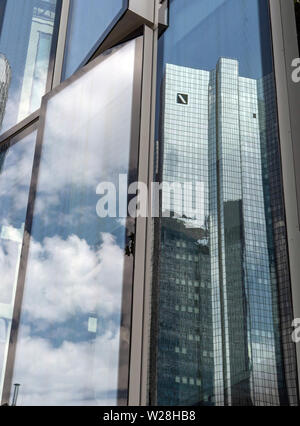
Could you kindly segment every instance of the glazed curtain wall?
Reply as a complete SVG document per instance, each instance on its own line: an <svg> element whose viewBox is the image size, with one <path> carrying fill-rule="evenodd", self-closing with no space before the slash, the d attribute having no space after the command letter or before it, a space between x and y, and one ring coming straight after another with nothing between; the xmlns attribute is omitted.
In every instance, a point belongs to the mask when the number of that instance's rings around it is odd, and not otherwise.
<svg viewBox="0 0 300 426"><path fill-rule="evenodd" d="M0 6L0 131L5 132L39 108L41 104L41 98L45 94L49 67L52 42L59 5L55 0L28 0L24 1L14 0L2 0Z"/></svg>
<svg viewBox="0 0 300 426"><path fill-rule="evenodd" d="M160 220L157 225L160 254L155 284L158 296L157 334L153 336L151 384L151 402L162 405L297 405L295 349L291 339L292 310L284 208L282 190L276 102L268 0L170 0L170 25L159 41L159 52L157 100L157 138L160 144L160 180L171 183L200 182L204 185L204 217L202 221L178 215L183 197L174 195L171 207L171 218ZM195 194L190 192L188 203L195 206ZM162 212L166 209L163 193Z"/></svg>
<svg viewBox="0 0 300 426"><path fill-rule="evenodd" d="M88 2L84 0L71 0L70 5L68 28L65 52L64 66L62 80L64 80L73 74L91 56L95 49L103 39L109 30L125 11L128 6L128 0L88 0Z"/></svg>
<svg viewBox="0 0 300 426"><path fill-rule="evenodd" d="M30 134L23 135L16 137L9 141L8 146L4 146L0 148L0 260L1 282L0 307L0 394L1 396L3 386L7 356L15 301L20 259L24 232L28 199L35 146L36 135L36 131L31 130Z"/></svg>
<svg viewBox="0 0 300 426"><path fill-rule="evenodd" d="M100 217L95 209L101 196L95 193L99 184L105 182L118 184L119 174L129 174L135 181L137 166L131 156L131 127L136 117L132 116L133 102L133 85L136 77L137 53L141 48L141 44L134 40L107 54L50 96L46 103L44 124L40 123L39 143L42 143L42 149L26 275L12 382L21 384L18 405L117 405L118 391L126 393L127 389L118 389L120 327L121 321L123 284L126 280L130 287L132 280L133 258L127 247L127 236L134 233L134 220L127 223L126 218Z"/></svg>

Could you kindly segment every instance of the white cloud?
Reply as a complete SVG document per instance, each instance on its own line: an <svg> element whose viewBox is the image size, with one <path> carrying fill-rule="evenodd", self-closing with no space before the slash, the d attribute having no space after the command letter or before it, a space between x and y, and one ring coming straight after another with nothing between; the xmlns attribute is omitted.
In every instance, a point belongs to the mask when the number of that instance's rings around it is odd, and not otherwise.
<svg viewBox="0 0 300 426"><path fill-rule="evenodd" d="M70 235L64 239L58 235L39 241L31 239L22 310L22 319L17 348L14 381L21 383L19 404L26 405L36 404L63 405L69 404L88 405L97 402L108 405L114 403L117 380L119 345L119 319L121 307L124 266L124 252L111 234L102 233L102 245L90 246L86 240L75 235ZM100 181L127 171L131 122L134 43L130 43L122 52L111 56L89 74L50 101L47 116L47 127L45 135L35 214L47 224L52 225L53 215L62 198L70 208L63 219L64 225L73 224L75 211L80 200L87 198L91 192L96 195L96 187ZM4 186L0 188L0 195L7 195L7 188L16 193L15 200L25 207L28 198L16 190L20 182L23 193L22 179L16 183L13 167L7 167ZM88 336L88 330L81 334L75 321L83 323L92 312L99 318L98 334ZM24 166L20 167L20 177L25 179L28 173L28 160L24 161ZM13 267L2 254L2 264L12 271ZM99 85L99 81L105 81L109 73L112 85ZM93 341L81 341L95 336ZM84 116L82 110L91 114ZM23 161L22 154L17 160ZM125 65L120 68L120 60Z"/></svg>
<svg viewBox="0 0 300 426"><path fill-rule="evenodd" d="M111 234L101 233L102 243L98 249L93 249L85 240L72 235L65 240L58 236L45 239L42 244L35 241L31 242L30 255L25 286L22 320L19 333L13 382L21 384L18 405L116 405L119 353L119 317L121 306L124 253ZM87 321L92 311L98 319L97 333L88 332Z"/></svg>
<svg viewBox="0 0 300 426"><path fill-rule="evenodd" d="M106 58L102 63L98 65L54 97L47 103L47 109L41 165L38 186L39 195L38 200L38 213L59 204L59 199L54 197L62 193L65 200L67 191L71 188L73 192L80 189L90 190L95 194L97 186L100 182L118 180L119 173L127 172L129 160L129 149L131 134L131 120L132 108L135 42L131 42Z"/></svg>
<svg viewBox="0 0 300 426"><path fill-rule="evenodd" d="M108 332L104 335L96 338L93 342L83 342L77 343L65 341L60 347L54 347L49 340L30 336L30 329L27 328L19 340L15 371L12 383L21 383L18 405L112 405L116 404L119 343L119 335Z"/></svg>
<svg viewBox="0 0 300 426"><path fill-rule="evenodd" d="M58 323L64 322L76 312L84 313L99 312L103 318L120 313L122 291L123 271L123 251L116 243L112 235L103 233L102 238L103 242L98 250L91 247L85 240L73 235L64 240L58 236L45 239L42 244L32 240L30 248L30 255L25 284L25 296L23 304L23 309L30 319L43 320Z"/></svg>
<svg viewBox="0 0 300 426"><path fill-rule="evenodd" d="M0 264L1 278L1 282L0 303L6 304L10 304L12 301L13 286L16 279L17 269L19 254L19 245L13 242L0 239Z"/></svg>
<svg viewBox="0 0 300 426"><path fill-rule="evenodd" d="M36 132L28 136L21 142L9 148L6 154L4 162L0 171L0 197L2 206L0 208L0 217L3 216L4 211L5 216L10 213L26 209L28 201L29 190L35 145L35 140ZM4 217L0 218L3 222ZM25 221L25 216L22 220Z"/></svg>

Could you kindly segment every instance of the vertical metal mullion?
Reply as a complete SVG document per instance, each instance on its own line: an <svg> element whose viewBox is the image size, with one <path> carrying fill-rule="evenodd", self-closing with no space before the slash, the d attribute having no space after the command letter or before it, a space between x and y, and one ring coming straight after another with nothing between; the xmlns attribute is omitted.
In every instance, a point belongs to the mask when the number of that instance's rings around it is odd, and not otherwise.
<svg viewBox="0 0 300 426"><path fill-rule="evenodd" d="M123 281L121 319L119 357L118 388L118 406L126 406L128 402L129 372L130 358L130 346L131 336L132 314L133 284L133 279L135 267L135 257L131 256L124 256ZM144 44L143 37L139 37L136 41L135 64L133 88L133 98L132 107L130 159L129 164L128 186L138 181L139 148L140 136L141 91L142 83L142 68ZM132 233L136 233L136 220L132 221L132 218L128 217L126 223L127 232L126 245L129 248L132 241ZM134 197L128 197L128 202Z"/></svg>
<svg viewBox="0 0 300 426"><path fill-rule="evenodd" d="M10 333L9 344L6 361L1 401L1 404L9 404L11 392L14 368L16 350L21 312L25 280L29 249L34 204L36 191L39 166L43 126L40 121L33 124L21 133L19 137L24 137L29 132L37 130L35 150L28 200L26 215L24 232L18 270L18 275L16 287L11 328ZM43 101L41 112L43 118L45 115L45 104Z"/></svg>
<svg viewBox="0 0 300 426"><path fill-rule="evenodd" d="M71 0L62 0L62 4L58 36L54 68L52 85L51 89L57 87L61 82L63 66L65 49L68 27L68 23L70 11L70 4Z"/></svg>
<svg viewBox="0 0 300 426"><path fill-rule="evenodd" d="M148 158L148 194L149 216L147 219L145 257L145 286L144 293L143 334L142 355L141 366L140 405L144 406L149 404L149 377L150 359L151 323L152 281L153 259L154 225L154 221L151 216L152 208L152 202L151 185L154 180L154 164L155 142L156 99L157 85L157 59L158 55L159 17L159 0L155 1L154 21L155 23L153 31L152 50L152 71L151 107L149 127L150 129L150 136Z"/></svg>
<svg viewBox="0 0 300 426"><path fill-rule="evenodd" d="M62 2L57 1L56 3L53 29L51 46L50 53L48 71L46 86L46 93L50 91L51 91L52 88L54 72L56 57L57 44L58 40L60 24L62 6Z"/></svg>
<svg viewBox="0 0 300 426"><path fill-rule="evenodd" d="M158 28L158 1L154 0L153 5L154 26L144 26L144 47L142 93L140 133L139 172L139 182L145 183L148 188L148 218L137 218L136 229L136 250L134 284L132 312L131 349L129 380L129 393L128 404L132 406L147 405L147 388L150 329L151 271L151 230L152 224L151 213L151 196L150 191L153 178L154 132L155 121L156 67Z"/></svg>
<svg viewBox="0 0 300 426"><path fill-rule="evenodd" d="M129 379L129 394L128 403L131 407L140 405L140 395L142 359L143 335L144 313L145 279L145 263L146 241L147 218L141 217L136 218L135 264L132 309L131 348ZM152 85L152 62L153 30L146 26L144 28L144 46L143 67L142 90L139 149L139 166L138 181L143 183L148 184L148 159L150 135L151 99Z"/></svg>

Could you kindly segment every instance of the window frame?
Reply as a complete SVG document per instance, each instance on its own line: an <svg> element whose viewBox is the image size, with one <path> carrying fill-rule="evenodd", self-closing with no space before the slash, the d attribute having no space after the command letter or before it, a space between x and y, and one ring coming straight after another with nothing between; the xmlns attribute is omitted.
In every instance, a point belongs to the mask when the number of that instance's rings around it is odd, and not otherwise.
<svg viewBox="0 0 300 426"><path fill-rule="evenodd" d="M65 0L57 0L55 10L55 15L53 31L50 52L46 85L45 94L52 90L55 71L56 56L59 36L60 23L62 8L62 2ZM0 133L0 144L4 141L10 138L11 136L20 132L36 120L36 119L40 114L40 108L35 111L9 129L2 133ZM3 9L0 12L0 36L1 34L2 26L5 15L5 10L6 2Z"/></svg>
<svg viewBox="0 0 300 426"><path fill-rule="evenodd" d="M15 353L17 338L17 334L18 330L16 326L16 321L18 310L18 306L22 305L22 295L18 290L23 281L24 284L26 269L26 253L28 253L29 242L28 223L27 219L32 205L31 199L32 179L34 168L34 158L31 170L31 177L25 219L25 223L18 273L14 303L13 313L9 339L9 344L6 356L3 366L4 371L4 375L2 394L2 400L1 405L5 403L4 401L9 398L9 394L7 394L6 383L7 370L12 372L12 366L11 362L12 358L11 353ZM21 143L26 137L35 132L38 131L39 121L38 115L35 113L35 117L28 123L21 128L18 124L19 131L14 133L11 132L5 139L0 142L0 151L9 149L16 144ZM35 146L34 150L35 152L37 142L35 139ZM14 333L15 338L11 339ZM0 390L0 398L1 396L1 388Z"/></svg>
<svg viewBox="0 0 300 426"><path fill-rule="evenodd" d="M110 22L106 28L83 59L79 65L76 69L73 75L78 72L81 68L85 66L93 56L110 33L116 25L125 14L129 7L129 0L122 0L122 6L120 10ZM74 6L73 0L68 0L68 12L67 10L68 17L68 21L65 30L65 40L63 52L63 58L61 70L61 79L65 71L65 62L67 50L67 41L69 36L72 14L72 10Z"/></svg>

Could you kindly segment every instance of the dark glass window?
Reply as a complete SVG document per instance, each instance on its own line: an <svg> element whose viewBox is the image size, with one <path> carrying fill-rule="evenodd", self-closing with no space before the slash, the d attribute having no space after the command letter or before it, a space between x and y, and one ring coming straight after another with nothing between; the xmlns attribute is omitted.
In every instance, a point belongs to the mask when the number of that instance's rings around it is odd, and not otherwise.
<svg viewBox="0 0 300 426"><path fill-rule="evenodd" d="M1 0L0 7L0 120L0 127L2 132L16 124L40 107L42 97L45 93L48 74L50 54L56 14L56 0L28 0L24 1L14 0Z"/></svg>
<svg viewBox="0 0 300 426"><path fill-rule="evenodd" d="M47 100L42 150L22 307L13 380L21 384L18 405L113 405L117 404L118 384L120 328L123 284L127 276L130 284L132 277L132 256L126 242L129 229L134 233L134 223L126 223L126 208L124 218L110 212L110 217L99 217L98 203L101 198L99 185L106 182L118 189L119 175L130 175L135 180L136 165L131 154L131 125L137 119L133 115L133 89L136 61L136 52L141 44L139 39L128 43L99 58L86 70Z"/></svg>
<svg viewBox="0 0 300 426"><path fill-rule="evenodd" d="M128 0L90 0L86 1L82 0L71 0L67 39L66 44L64 65L63 76L63 80L69 77L92 55L94 48L114 22L120 17L127 7Z"/></svg>
<svg viewBox="0 0 300 426"><path fill-rule="evenodd" d="M184 193L162 194L162 214L170 217L162 217L158 223L157 245L160 249L158 268L155 275L159 302L155 329L159 330L153 341L151 376L151 401L160 405L297 405L295 349L290 341L292 314L284 208L282 190L277 120L277 111L272 54L268 0L170 0L170 25L159 41L158 90L157 138L160 142L160 180L168 183L193 184L195 190ZM200 214L196 218L191 207L196 205L196 183L201 183L203 189ZM287 367L295 375L285 374ZM189 208L182 214L183 205Z"/></svg>
<svg viewBox="0 0 300 426"><path fill-rule="evenodd" d="M20 257L22 245L27 206L35 146L36 132L11 141L9 147L0 147L0 272L1 276L0 293L0 396L2 391L10 334L13 311L14 307Z"/></svg>

